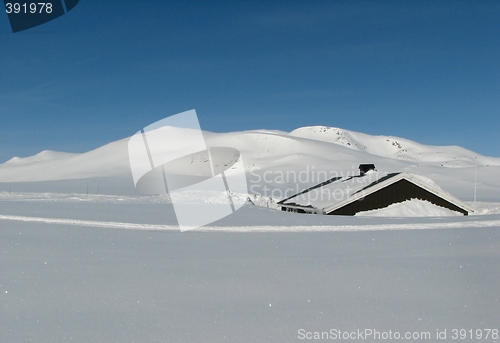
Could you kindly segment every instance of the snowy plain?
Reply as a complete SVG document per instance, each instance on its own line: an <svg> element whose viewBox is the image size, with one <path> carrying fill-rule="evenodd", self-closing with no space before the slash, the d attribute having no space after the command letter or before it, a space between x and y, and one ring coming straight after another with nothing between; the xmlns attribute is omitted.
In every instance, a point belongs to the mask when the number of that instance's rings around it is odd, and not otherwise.
<svg viewBox="0 0 500 343"><path fill-rule="evenodd" d="M295 130L291 133L264 130L221 134L203 133L210 146L231 146L241 151L247 170L251 201L262 206L247 204L234 214L194 231L179 233L169 196L145 196L136 192L131 180L125 139L84 154L70 154L46 151L29 158L14 158L0 166L0 306L0 342L302 342L300 332L352 331L370 329L382 332L429 332L432 339L410 339L415 342L437 341L436 333L447 330L447 341L451 342L453 329L478 330L500 329L500 205L499 158L481 156L460 147L429 147L397 137L371 136L334 128L312 127ZM432 209L423 217L401 217L402 211L387 212L379 218L375 213L352 217L305 215L277 211L273 208L279 197L261 193L266 185L277 196L297 187L306 188L318 182L325 172L354 173L359 163L374 163L379 170L413 172L430 178L444 189L477 209L471 216L441 216ZM283 177L283 171L295 171L295 175L307 175L301 182ZM478 182L478 202L472 202L475 170ZM417 204L411 209L425 211L425 205ZM486 342L499 342L490 334ZM366 336L366 341L378 341Z"/></svg>

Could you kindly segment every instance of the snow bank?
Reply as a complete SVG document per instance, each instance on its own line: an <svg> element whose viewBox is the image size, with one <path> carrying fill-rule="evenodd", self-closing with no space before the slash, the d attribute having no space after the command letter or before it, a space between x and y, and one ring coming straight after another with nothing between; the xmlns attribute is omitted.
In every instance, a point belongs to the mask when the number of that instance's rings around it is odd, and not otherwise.
<svg viewBox="0 0 500 343"><path fill-rule="evenodd" d="M475 215L483 215L496 214L500 214L500 203L498 202L467 202L469 206L473 207L475 209L474 213L471 214Z"/></svg>
<svg viewBox="0 0 500 343"><path fill-rule="evenodd" d="M358 216L388 217L435 217L458 216L462 216L462 214L433 204L425 200L416 199L412 199L399 203L392 204L385 208L374 210L361 212L355 215Z"/></svg>

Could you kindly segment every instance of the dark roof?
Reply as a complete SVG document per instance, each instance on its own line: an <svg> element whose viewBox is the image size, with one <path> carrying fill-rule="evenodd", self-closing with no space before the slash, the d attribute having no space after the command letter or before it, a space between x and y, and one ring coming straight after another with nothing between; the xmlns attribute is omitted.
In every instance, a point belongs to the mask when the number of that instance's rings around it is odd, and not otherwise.
<svg viewBox="0 0 500 343"><path fill-rule="evenodd" d="M314 208L324 213L330 213L344 207L352 203L365 198L371 194L379 191L402 180L405 180L419 188L431 193L464 210L462 213L469 212L473 212L473 209L459 200L442 190L430 180L418 175L401 172L385 173L375 171L371 171L362 175L350 176L344 178L336 177L304 190L299 193L278 202L282 206L292 206L306 209Z"/></svg>
<svg viewBox="0 0 500 343"><path fill-rule="evenodd" d="M367 189L379 183L389 179L401 173L399 172L395 172L397 173L390 173L387 175L378 179L365 187L359 190L352 194L354 195Z"/></svg>
<svg viewBox="0 0 500 343"><path fill-rule="evenodd" d="M342 178L343 177L334 177L332 178L327 180L319 184L304 190L303 191L293 195L292 196L282 200L277 203L278 204L282 204L286 201L290 199L308 192L315 189L326 185L336 181ZM293 205L293 203L290 203L290 205Z"/></svg>

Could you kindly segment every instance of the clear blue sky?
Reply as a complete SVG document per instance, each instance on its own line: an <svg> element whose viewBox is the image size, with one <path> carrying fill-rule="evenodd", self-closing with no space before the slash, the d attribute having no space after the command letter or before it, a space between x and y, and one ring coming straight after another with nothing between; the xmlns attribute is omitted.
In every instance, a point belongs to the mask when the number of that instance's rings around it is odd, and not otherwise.
<svg viewBox="0 0 500 343"><path fill-rule="evenodd" d="M289 131L301 126L328 125L367 133L401 136L427 144L444 145L460 145L486 155L500 156L500 1L212 1L112 1L82 0L71 12L49 23L12 35L6 14L0 16L0 163L14 156L29 156L46 149L62 151L83 152L131 135L146 125L170 115L196 108L203 129L218 132L265 128Z"/></svg>

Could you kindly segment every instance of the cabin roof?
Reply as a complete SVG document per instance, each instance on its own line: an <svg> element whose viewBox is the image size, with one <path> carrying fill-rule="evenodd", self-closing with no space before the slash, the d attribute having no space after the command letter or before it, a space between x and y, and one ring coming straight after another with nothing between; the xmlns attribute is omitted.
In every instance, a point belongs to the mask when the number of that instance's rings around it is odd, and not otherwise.
<svg viewBox="0 0 500 343"><path fill-rule="evenodd" d="M360 199L381 189L404 179L428 191L469 212L473 212L472 208L443 190L431 180L420 175L402 172L388 173L371 170L365 174L340 178L333 178L315 186L307 189L279 202L280 205L311 209L312 207L321 213L329 213Z"/></svg>

